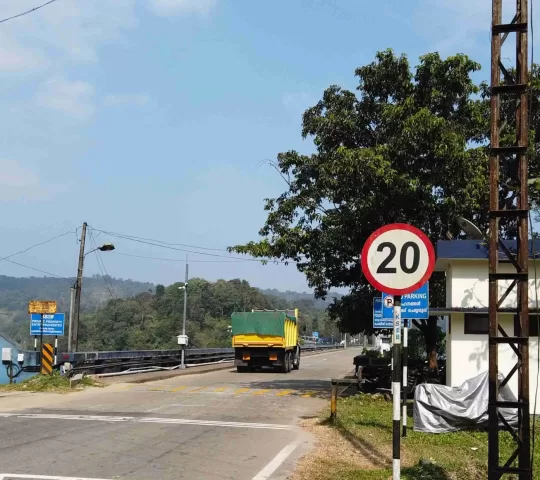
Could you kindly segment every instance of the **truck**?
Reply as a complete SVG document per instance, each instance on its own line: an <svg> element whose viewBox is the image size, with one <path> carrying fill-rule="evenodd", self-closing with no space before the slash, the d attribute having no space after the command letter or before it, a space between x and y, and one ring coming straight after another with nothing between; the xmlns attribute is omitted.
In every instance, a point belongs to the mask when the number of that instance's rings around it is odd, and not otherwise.
<svg viewBox="0 0 540 480"><path fill-rule="evenodd" d="M288 373L292 370L298 370L300 366L300 359L301 351L298 330L298 308L293 311L287 310L253 310L249 312L235 312L231 314L232 343L235 353L235 365L239 373L252 371L256 368L269 367L283 373Z"/></svg>

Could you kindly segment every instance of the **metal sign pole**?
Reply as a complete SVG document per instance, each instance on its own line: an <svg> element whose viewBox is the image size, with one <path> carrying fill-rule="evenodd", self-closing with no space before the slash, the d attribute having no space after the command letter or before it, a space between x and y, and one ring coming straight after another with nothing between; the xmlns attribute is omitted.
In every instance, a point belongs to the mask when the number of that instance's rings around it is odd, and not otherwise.
<svg viewBox="0 0 540 480"><path fill-rule="evenodd" d="M399 365L400 361L401 347L401 296L397 294L394 298L394 312L393 335L393 351L394 367L392 371L392 387L393 409L393 480L400 480L400 425L401 415L400 411L401 375L401 370Z"/></svg>
<svg viewBox="0 0 540 480"><path fill-rule="evenodd" d="M402 381L403 389L402 416L402 436L405 437L407 436L407 401L408 379L408 338L409 320L405 319L404 321L403 336L403 347L402 351L403 353L402 357L403 367L403 377Z"/></svg>

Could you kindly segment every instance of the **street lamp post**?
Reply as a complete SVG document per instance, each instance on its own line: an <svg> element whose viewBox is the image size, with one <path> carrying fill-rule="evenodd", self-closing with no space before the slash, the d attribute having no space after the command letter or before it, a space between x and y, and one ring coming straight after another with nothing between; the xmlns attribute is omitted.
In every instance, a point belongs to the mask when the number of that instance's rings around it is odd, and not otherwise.
<svg viewBox="0 0 540 480"><path fill-rule="evenodd" d="M187 258L186 258L185 281L183 286L179 287L180 290L184 290L183 314L182 335L185 339L186 331L186 327L187 305L187 297L188 275L188 267ZM180 369L186 369L185 362L185 345L182 345L181 358L181 364Z"/></svg>
<svg viewBox="0 0 540 480"><path fill-rule="evenodd" d="M74 295L72 290L70 310L70 314L68 338L68 352L76 352L78 344L78 330L80 318L80 309L84 261L85 256L98 250L103 252L115 250L113 243L106 243L88 252L84 253L85 245L87 224L85 221L82 226L77 276L74 288ZM73 303L73 296L74 298L74 306Z"/></svg>

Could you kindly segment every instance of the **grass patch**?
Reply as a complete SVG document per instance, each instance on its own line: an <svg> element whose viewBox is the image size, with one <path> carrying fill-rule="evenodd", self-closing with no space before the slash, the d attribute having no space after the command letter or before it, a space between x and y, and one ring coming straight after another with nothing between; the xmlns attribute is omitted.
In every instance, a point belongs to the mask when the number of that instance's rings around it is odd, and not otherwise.
<svg viewBox="0 0 540 480"><path fill-rule="evenodd" d="M55 370L52 375L44 375L38 374L19 383L4 385L0 385L0 391L13 391L36 392L49 392L64 393L89 387L101 386L100 384L90 377L85 376L74 388L71 387L69 378L61 375Z"/></svg>
<svg viewBox="0 0 540 480"><path fill-rule="evenodd" d="M392 404L380 396L359 395L338 400L337 423L333 426L328 419L330 413L325 411L322 417L311 426L311 430L318 438L318 447L300 462L295 480L323 480L339 478L345 480L387 480L392 477ZM412 418L408 419L408 437L401 439L402 480L478 480L487 478L487 464L488 446L487 433L468 431L444 434L429 434L412 431ZM501 460L510 457L515 447L509 434L501 433ZM339 436L331 439L334 443L339 442L339 446L332 447L338 452L348 452L345 458L334 458L330 452L321 452L331 435L330 431ZM540 428L537 427L534 472L540 472ZM308 465L314 462L320 462L317 471L308 471Z"/></svg>

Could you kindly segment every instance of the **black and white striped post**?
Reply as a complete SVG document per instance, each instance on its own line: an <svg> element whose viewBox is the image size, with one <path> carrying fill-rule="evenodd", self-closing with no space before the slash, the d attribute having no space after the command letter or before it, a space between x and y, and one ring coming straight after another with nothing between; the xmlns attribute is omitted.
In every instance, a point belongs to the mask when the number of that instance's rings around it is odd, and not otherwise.
<svg viewBox="0 0 540 480"><path fill-rule="evenodd" d="M434 269L435 261L435 251L428 237L419 229L411 225L399 223L382 226L371 234L367 239L362 248L361 255L362 272L370 284L377 290L394 296L393 313L392 386L393 406L393 480L400 479L401 404L402 361L401 356L401 296L412 292L428 281Z"/></svg>
<svg viewBox="0 0 540 480"><path fill-rule="evenodd" d="M394 363L392 373L392 386L393 408L393 480L400 480L400 437L401 403L400 399L401 389L401 376L402 372L400 367L401 353L401 295L395 295L394 300L393 343L393 353Z"/></svg>
<svg viewBox="0 0 540 480"><path fill-rule="evenodd" d="M407 437L407 405L408 383L408 338L409 320L404 319L403 330L403 336L402 353L403 373L403 377L402 382L403 388L402 397L403 395L402 404L402 437Z"/></svg>

